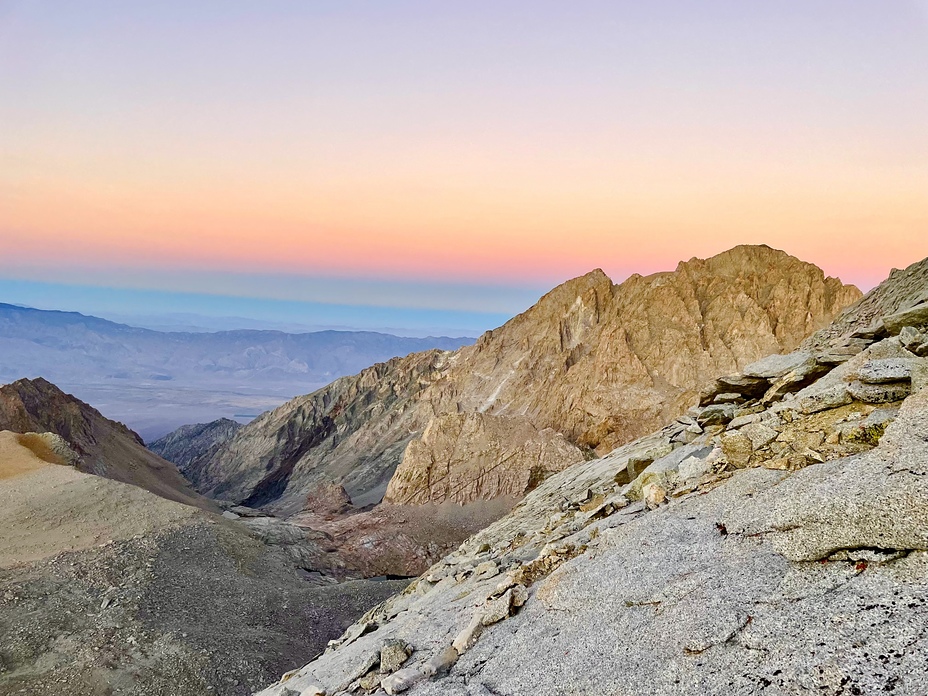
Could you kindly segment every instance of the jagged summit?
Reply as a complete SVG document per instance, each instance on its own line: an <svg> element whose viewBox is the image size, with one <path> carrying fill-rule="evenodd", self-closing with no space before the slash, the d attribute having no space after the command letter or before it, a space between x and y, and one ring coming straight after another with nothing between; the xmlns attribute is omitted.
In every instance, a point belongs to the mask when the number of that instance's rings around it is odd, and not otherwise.
<svg viewBox="0 0 928 696"><path fill-rule="evenodd" d="M767 247L739 247L712 258L685 262L675 271L632 277L617 286L599 269L556 287L528 310L483 336L473 345L450 353L430 352L390 361L294 400L252 422L203 464L201 492L294 513L314 485L331 481L342 484L361 505L380 500L410 441L423 433L431 419L450 413L473 413L525 420L532 428L517 428L520 434L552 428L576 448L602 453L656 428L685 409L705 381L769 353L791 349L861 295L855 288L825 277L819 268ZM471 492L458 502L466 503L483 495L479 485L461 488ZM396 497L395 502L424 499L421 491ZM449 442L433 429L433 442ZM428 480L428 473L406 479ZM508 491L518 498L526 490Z"/></svg>

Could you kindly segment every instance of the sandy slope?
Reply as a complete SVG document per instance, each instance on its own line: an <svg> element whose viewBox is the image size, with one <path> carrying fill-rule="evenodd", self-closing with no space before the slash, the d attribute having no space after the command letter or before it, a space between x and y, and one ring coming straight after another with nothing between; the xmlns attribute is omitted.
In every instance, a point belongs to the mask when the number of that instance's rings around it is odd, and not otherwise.
<svg viewBox="0 0 928 696"><path fill-rule="evenodd" d="M75 470L49 445L62 442L52 434L0 432L0 696L50 696L63 693L108 696L198 696L205 694L243 696L282 672L300 665L303 655L318 653L364 611L405 586L404 582L352 582L320 587L301 579L285 550L256 538L246 527L203 510L164 499L144 489Z"/></svg>
<svg viewBox="0 0 928 696"><path fill-rule="evenodd" d="M126 539L175 526L197 513L197 509L154 496L140 488L77 471L72 467L50 462L55 456L47 453L45 460L37 454L36 438L3 430L0 434L0 568L36 560L65 551L85 549L111 541Z"/></svg>

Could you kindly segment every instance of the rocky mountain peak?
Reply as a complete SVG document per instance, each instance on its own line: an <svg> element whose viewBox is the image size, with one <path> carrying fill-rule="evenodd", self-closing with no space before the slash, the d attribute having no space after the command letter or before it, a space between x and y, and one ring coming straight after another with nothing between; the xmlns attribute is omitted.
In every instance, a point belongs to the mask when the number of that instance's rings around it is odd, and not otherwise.
<svg viewBox="0 0 928 696"><path fill-rule="evenodd" d="M477 443L491 443L495 456L482 459L471 474L483 481L485 472L507 465L497 458L518 450L561 454L565 463L576 461L577 452L603 453L648 432L683 412L698 397L698 389L716 375L734 371L763 355L791 349L861 295L855 288L825 277L820 269L769 247L739 247L709 259L684 262L675 271L631 277L617 286L599 269L558 286L517 317L454 353L428 352L389 361L294 400L249 424L203 464L203 491L285 512L298 512L314 485L342 484L357 505L380 501L408 448L412 447L403 469L403 483L392 486L393 501L437 502L448 498L466 504L497 495L522 496L526 489L525 479L512 477L512 491L498 485L455 485L454 492L427 482L446 466L446 454L464 462ZM562 436L567 447L553 447L546 429ZM483 414L483 420L463 419L454 414ZM559 469L549 458L539 472ZM509 442L498 439L508 431Z"/></svg>
<svg viewBox="0 0 928 696"><path fill-rule="evenodd" d="M406 693L416 696L492 694L633 693L660 695L787 693L927 693L925 669L928 577L928 309L928 277L917 283L921 267L892 277L800 350L756 359L736 373L719 375L701 403L652 433L545 479L512 511L426 570L407 590L368 612L324 653L258 695L283 696L288 693ZM386 645L404 646L399 660L384 661ZM852 328L856 320L868 322L865 329ZM822 337L839 341L815 347Z"/></svg>
<svg viewBox="0 0 928 696"><path fill-rule="evenodd" d="M4 421L12 426L7 429L25 432L30 428L41 428L40 432L55 432L69 441L76 451L84 455L88 454L98 442L93 427L95 421L105 418L96 409L66 393L43 377L31 379L21 379L0 388L0 412ZM115 429L142 445L141 438L121 423L110 421Z"/></svg>

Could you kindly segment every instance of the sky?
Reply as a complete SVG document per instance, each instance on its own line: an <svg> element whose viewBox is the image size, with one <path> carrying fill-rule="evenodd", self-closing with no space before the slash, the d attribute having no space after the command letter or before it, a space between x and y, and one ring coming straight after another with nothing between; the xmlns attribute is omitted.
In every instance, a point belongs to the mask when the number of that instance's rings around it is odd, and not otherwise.
<svg viewBox="0 0 928 696"><path fill-rule="evenodd" d="M866 289L928 252L928 0L508 1L202 0L157 2L0 0L0 301L124 317L136 322L196 322L207 316L220 324L379 328L415 335L432 332L474 335L529 307L546 289L599 266L617 282L631 274L673 269L679 260L709 256L741 243L767 243Z"/></svg>

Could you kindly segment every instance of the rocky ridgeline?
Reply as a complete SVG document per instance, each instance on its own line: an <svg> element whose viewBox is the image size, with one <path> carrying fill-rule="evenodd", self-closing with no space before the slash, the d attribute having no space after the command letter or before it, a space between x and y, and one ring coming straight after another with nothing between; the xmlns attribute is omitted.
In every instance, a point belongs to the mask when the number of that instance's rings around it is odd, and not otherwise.
<svg viewBox="0 0 928 696"><path fill-rule="evenodd" d="M828 324L846 305L860 297L858 290L783 252L763 246L740 246L709 259L681 262L675 271L632 277L617 286L599 269L556 287L529 310L456 352L427 351L379 364L262 415L216 446L207 438L188 447L198 429L170 444L183 452L183 470L200 492L211 498L266 510L304 528L318 550L316 568L342 576L351 569L365 576L416 576L475 532L502 515L547 477L654 430L683 413L709 378L738 369L766 354L793 349L812 332ZM323 498L326 492L351 499L338 520L318 513L331 507Z"/></svg>
<svg viewBox="0 0 928 696"><path fill-rule="evenodd" d="M278 514L296 514L314 488L334 482L343 486L358 507L385 500L398 505L449 502L467 504L504 495L519 500L542 476L576 462L579 452L601 455L672 420L686 409L702 384L716 375L735 370L765 355L793 349L812 332L826 325L861 293L786 253L763 246L740 246L709 259L681 262L675 271L631 277L617 286L599 269L558 286L527 311L456 352L431 351L377 365L261 416L203 461L191 475L205 495L269 509ZM518 451L541 452L539 465L516 461ZM446 470L449 452L456 463L453 471ZM522 474L501 476L500 472L518 468Z"/></svg>
<svg viewBox="0 0 928 696"><path fill-rule="evenodd" d="M367 613L320 657L261 692L261 696L368 694L560 694L564 693L723 694L811 692L829 694L879 693L925 694L928 684L923 656L928 652L928 388L928 303L920 301L928 284L900 291L891 278L860 304L872 308L874 296L895 297L875 332L871 316L845 314L840 332L829 328L793 353L765 358L715 382L701 394L698 405L663 429L546 479L508 515L477 534L394 597Z"/></svg>
<svg viewBox="0 0 928 696"><path fill-rule="evenodd" d="M146 449L139 435L121 423L106 418L97 410L42 378L20 380L0 387L0 429L20 433L54 433L64 438L78 456L76 466L80 471L138 486L164 498L210 510L217 510L214 503L195 492L188 481L179 473L175 465Z"/></svg>
<svg viewBox="0 0 928 696"><path fill-rule="evenodd" d="M148 444L149 449L165 459L175 464L180 472L195 486L199 484L198 475L202 468L200 462L210 457L223 445L230 440L243 425L226 417L207 423L186 425Z"/></svg>

